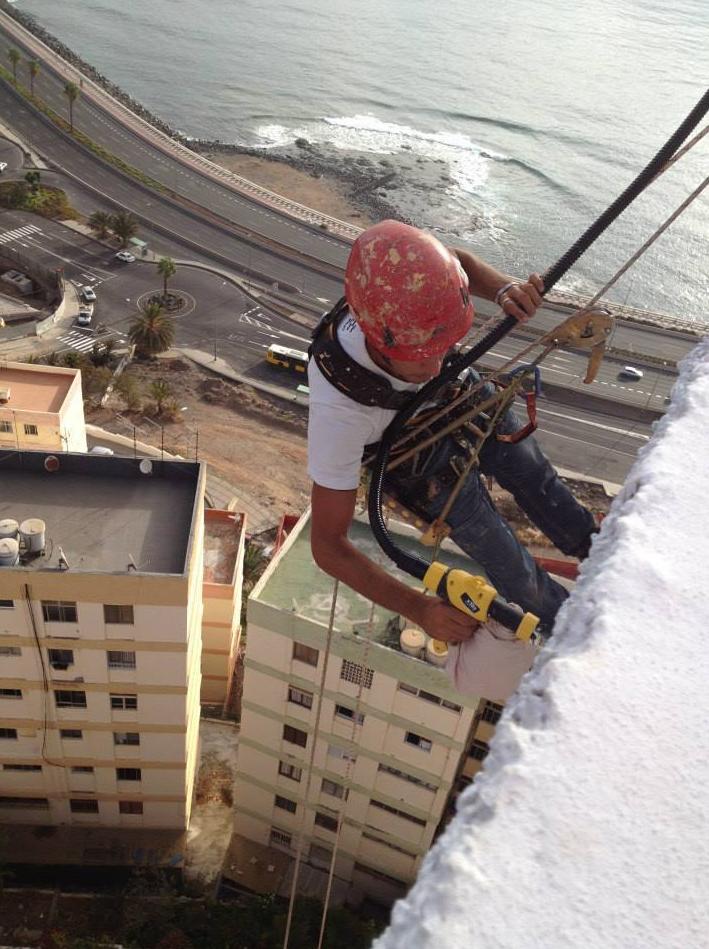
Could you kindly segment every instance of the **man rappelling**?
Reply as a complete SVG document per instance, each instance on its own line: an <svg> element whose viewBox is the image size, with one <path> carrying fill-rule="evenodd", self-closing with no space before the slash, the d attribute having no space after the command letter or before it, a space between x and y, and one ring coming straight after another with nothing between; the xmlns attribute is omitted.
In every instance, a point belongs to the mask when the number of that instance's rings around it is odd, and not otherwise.
<svg viewBox="0 0 709 949"><path fill-rule="evenodd" d="M476 621L437 596L427 596L402 583L359 551L347 537L354 514L361 466L395 415L424 383L438 375L449 351L469 333L475 317L471 294L499 303L505 314L522 322L533 318L545 287L537 273L519 284L464 249L449 250L433 236L401 222L384 221L364 231L354 243L345 271L345 298L323 319L315 335L309 369L310 407L308 444L309 472L313 480L311 546L318 566L371 600L412 620L437 640L463 642L478 627ZM565 554L585 557L596 526L592 513L579 504L557 475L532 436L517 442L510 440L524 425L510 408L495 420L494 433L476 449L476 464L461 478L473 439L467 426L446 434L388 474L386 484L404 506L433 522L444 511L451 540L483 567L501 596L536 614L548 632L568 592L537 565L494 506L480 475L494 476L549 539ZM475 370L469 370L460 385L472 387L481 403L489 391ZM455 486L454 503L447 503Z"/></svg>

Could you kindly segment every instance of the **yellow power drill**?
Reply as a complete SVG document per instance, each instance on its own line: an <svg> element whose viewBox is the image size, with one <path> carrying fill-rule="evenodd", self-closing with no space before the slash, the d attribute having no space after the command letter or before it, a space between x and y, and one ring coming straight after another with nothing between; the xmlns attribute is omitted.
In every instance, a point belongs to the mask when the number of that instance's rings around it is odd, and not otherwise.
<svg viewBox="0 0 709 949"><path fill-rule="evenodd" d="M498 597L496 589L482 577L471 574L461 569L453 569L438 561L434 561L428 568L423 578L424 587L434 593L458 609L482 623L490 619L497 621L506 628L514 631L518 639L528 642L534 635L540 619L533 614L523 611Z"/></svg>

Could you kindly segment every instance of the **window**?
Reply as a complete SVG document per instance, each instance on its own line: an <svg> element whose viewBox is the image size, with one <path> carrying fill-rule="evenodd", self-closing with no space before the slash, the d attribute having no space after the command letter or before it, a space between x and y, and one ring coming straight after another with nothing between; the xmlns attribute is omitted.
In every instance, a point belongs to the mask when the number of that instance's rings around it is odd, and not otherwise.
<svg viewBox="0 0 709 949"><path fill-rule="evenodd" d="M14 600L10 599L0 599L0 609L9 609L14 608Z"/></svg>
<svg viewBox="0 0 709 949"><path fill-rule="evenodd" d="M20 689L12 688L0 688L0 698L18 699L22 699L22 692Z"/></svg>
<svg viewBox="0 0 709 949"><path fill-rule="evenodd" d="M332 745L328 745L327 755L353 763L358 759L354 752L347 749Z"/></svg>
<svg viewBox="0 0 709 949"><path fill-rule="evenodd" d="M347 799L348 794L343 785L323 777L321 787L321 791L325 793L340 799Z"/></svg>
<svg viewBox="0 0 709 949"><path fill-rule="evenodd" d="M71 766L70 771L76 774L94 774L94 766Z"/></svg>
<svg viewBox="0 0 709 949"><path fill-rule="evenodd" d="M274 800L274 805L291 813L296 813L297 807L296 802L280 795L275 795Z"/></svg>
<svg viewBox="0 0 709 949"><path fill-rule="evenodd" d="M5 808L43 809L49 809L49 802L47 798L22 797L0 796L0 807Z"/></svg>
<svg viewBox="0 0 709 949"><path fill-rule="evenodd" d="M301 782L302 770L301 768L283 761L279 761L278 773L291 779L297 782Z"/></svg>
<svg viewBox="0 0 709 949"><path fill-rule="evenodd" d="M309 858L310 862L320 865L324 864L329 867L332 857L333 852L331 848L315 843L311 843L309 854Z"/></svg>
<svg viewBox="0 0 709 949"><path fill-rule="evenodd" d="M462 712L462 706L444 699L434 694L410 685L404 682L398 682L398 690L405 692L458 713Z"/></svg>
<svg viewBox="0 0 709 949"><path fill-rule="evenodd" d="M292 658L312 666L317 666L319 657L319 652L318 650L298 642L294 642Z"/></svg>
<svg viewBox="0 0 709 949"><path fill-rule="evenodd" d="M141 781L142 777L142 772L140 768L116 768L116 776L117 780L126 781Z"/></svg>
<svg viewBox="0 0 709 949"><path fill-rule="evenodd" d="M270 845L276 847L291 848L292 840L292 836L291 834L274 827L272 827L270 831Z"/></svg>
<svg viewBox="0 0 709 949"><path fill-rule="evenodd" d="M364 715L340 704L335 704L335 716L342 717L354 722L359 725L362 725L364 721Z"/></svg>
<svg viewBox="0 0 709 949"><path fill-rule="evenodd" d="M375 834L368 831L362 831L362 837L376 842L387 847L392 850L413 858L417 857L415 853L390 842Z"/></svg>
<svg viewBox="0 0 709 949"><path fill-rule="evenodd" d="M433 792L438 792L437 786L392 767L379 763L378 768L380 772L386 773L404 780Z"/></svg>
<svg viewBox="0 0 709 949"><path fill-rule="evenodd" d="M77 607L75 602L67 601L42 601L42 607L43 617L45 622L77 622Z"/></svg>
<svg viewBox="0 0 709 949"><path fill-rule="evenodd" d="M112 694L110 696L110 708L116 710L137 710L138 704L138 697L134 694Z"/></svg>
<svg viewBox="0 0 709 949"><path fill-rule="evenodd" d="M74 663L74 655L73 650L67 649L56 649L50 648L48 651L49 663L52 668L58 670L65 670Z"/></svg>
<svg viewBox="0 0 709 949"><path fill-rule="evenodd" d="M365 688L369 689L371 687L374 673L372 669L364 667L349 660L343 659L340 674L340 679L357 685L361 685Z"/></svg>
<svg viewBox="0 0 709 949"><path fill-rule="evenodd" d="M64 690L54 690L55 702L57 708L87 708L86 697L85 691Z"/></svg>
<svg viewBox="0 0 709 949"><path fill-rule="evenodd" d="M493 725L497 724L501 716L503 710L503 706L497 703L490 701L485 701L480 717L482 721L486 722Z"/></svg>
<svg viewBox="0 0 709 949"><path fill-rule="evenodd" d="M143 802L139 801L119 801L119 814L143 815Z"/></svg>
<svg viewBox="0 0 709 949"><path fill-rule="evenodd" d="M430 740L411 732L406 732L405 739L406 743L413 745L426 752L430 752L432 747L432 742Z"/></svg>
<svg viewBox="0 0 709 949"><path fill-rule="evenodd" d="M99 808L98 801L94 800L70 799L70 811L73 813L84 813L99 814Z"/></svg>
<svg viewBox="0 0 709 949"><path fill-rule="evenodd" d="M480 761L484 760L489 751L489 747L487 743L479 740L473 740L468 754L470 758Z"/></svg>
<svg viewBox="0 0 709 949"><path fill-rule="evenodd" d="M7 657L17 657L21 656L21 648L16 646L2 646L0 649L0 656Z"/></svg>
<svg viewBox="0 0 709 949"><path fill-rule="evenodd" d="M391 806L383 802L371 798L370 803L373 806L405 819L420 826L426 826L426 821L420 818L414 816L406 812Z"/></svg>
<svg viewBox="0 0 709 949"><path fill-rule="evenodd" d="M114 745L129 745L136 746L140 745L140 737L139 733L133 732L114 732L113 735L114 741Z"/></svg>
<svg viewBox="0 0 709 949"><path fill-rule="evenodd" d="M314 821L315 825L322 827L330 831L337 832L338 822L336 818L321 812L316 812Z"/></svg>
<svg viewBox="0 0 709 949"><path fill-rule="evenodd" d="M60 729L60 738L68 740L80 740L83 738L83 734L82 730L78 729Z"/></svg>
<svg viewBox="0 0 709 949"><path fill-rule="evenodd" d="M42 772L42 765L14 764L3 764L3 771L26 772Z"/></svg>
<svg viewBox="0 0 709 949"><path fill-rule="evenodd" d="M104 622L115 624L134 624L134 613L132 605L114 605L104 604L103 608L104 614Z"/></svg>
<svg viewBox="0 0 709 949"><path fill-rule="evenodd" d="M289 686L288 691L288 701L308 709L312 709L313 697L313 693L298 689L292 686Z"/></svg>
<svg viewBox="0 0 709 949"><path fill-rule="evenodd" d="M402 881L381 871L369 867L359 862L354 862L354 869L360 872L379 880L397 885L399 887L404 887L408 886Z"/></svg>
<svg viewBox="0 0 709 949"><path fill-rule="evenodd" d="M283 730L283 739L302 747L306 747L307 743L307 733L301 730L288 725L284 725Z"/></svg>
<svg viewBox="0 0 709 949"><path fill-rule="evenodd" d="M0 739L15 740L17 739L17 730L13 728L0 728Z"/></svg>
<svg viewBox="0 0 709 949"><path fill-rule="evenodd" d="M127 669L132 670L136 668L136 653L133 651L114 651L108 650L107 655L108 669Z"/></svg>
<svg viewBox="0 0 709 949"><path fill-rule="evenodd" d="M13 431L12 423L6 420L0 420L0 433L12 433Z"/></svg>
<svg viewBox="0 0 709 949"><path fill-rule="evenodd" d="M37 425L25 423L24 426L24 431L25 435L32 436L38 436L38 429Z"/></svg>

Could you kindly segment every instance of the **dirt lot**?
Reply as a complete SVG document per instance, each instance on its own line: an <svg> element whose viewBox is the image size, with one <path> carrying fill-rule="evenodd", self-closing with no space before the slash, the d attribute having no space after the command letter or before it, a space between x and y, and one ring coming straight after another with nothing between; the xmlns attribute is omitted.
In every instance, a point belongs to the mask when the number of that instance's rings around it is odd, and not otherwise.
<svg viewBox="0 0 709 949"><path fill-rule="evenodd" d="M164 450L189 458L200 457L219 476L235 487L238 496L252 499L270 508L276 524L285 510L300 513L308 503L309 485L306 470L306 416L265 397L249 387L228 382L180 358L168 355L150 363L134 363L129 371L141 393L142 409L129 412L120 396L114 395L105 409L91 410L86 420L122 435L132 436L132 425L138 426L137 439L159 447L164 434ZM150 385L158 380L167 381L176 410L173 416L155 414Z"/></svg>
<svg viewBox="0 0 709 949"><path fill-rule="evenodd" d="M168 354L153 362L133 364L129 371L141 393L142 409L128 412L117 394L105 409L93 410L87 420L122 435L132 435L132 425L138 426L137 438L159 448L163 436L165 450L193 459L196 452L216 474L231 484L241 498L250 499L272 511L274 525L285 510L296 513L307 507L310 487L306 471L306 414L302 409L286 407L276 399L269 399L249 387L228 382L180 357ZM493 497L524 543L534 548L551 549L551 544L524 516L508 494L493 486ZM610 500L600 486L584 482L574 482L571 486L578 498L596 512L608 512ZM157 380L166 380L175 411L157 416L149 387Z"/></svg>

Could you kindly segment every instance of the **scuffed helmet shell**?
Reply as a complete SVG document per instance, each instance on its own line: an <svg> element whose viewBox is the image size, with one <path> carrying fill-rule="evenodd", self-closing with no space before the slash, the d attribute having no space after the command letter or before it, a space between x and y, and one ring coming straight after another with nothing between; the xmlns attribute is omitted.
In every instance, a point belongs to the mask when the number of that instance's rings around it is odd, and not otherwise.
<svg viewBox="0 0 709 949"><path fill-rule="evenodd" d="M377 350L393 359L413 361L441 355L468 332L473 322L474 311L468 288L468 279L458 259L433 236L401 222L386 220L364 231L354 242L345 272L345 292L348 304L370 344Z"/></svg>

